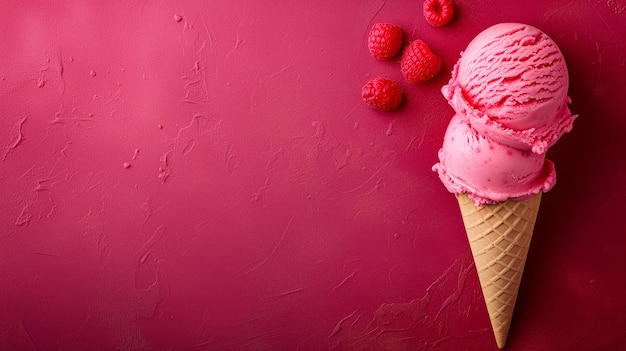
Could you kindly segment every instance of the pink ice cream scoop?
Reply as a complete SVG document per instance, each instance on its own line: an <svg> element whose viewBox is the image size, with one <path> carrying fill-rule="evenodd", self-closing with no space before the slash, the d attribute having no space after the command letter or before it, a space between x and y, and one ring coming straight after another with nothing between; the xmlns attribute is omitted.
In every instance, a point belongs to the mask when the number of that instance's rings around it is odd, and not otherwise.
<svg viewBox="0 0 626 351"><path fill-rule="evenodd" d="M509 199L522 200L540 192L546 192L552 188L556 180L553 163L545 159L545 153L563 134L571 130L574 118L567 105L568 73L564 59L557 45L544 33L529 25L510 23L501 23L488 28L472 40L455 66L449 83L442 88L442 93L456 112L446 132L443 146L439 153L439 162L433 167L448 190L454 194L465 193L478 205L500 202Z"/></svg>
<svg viewBox="0 0 626 351"><path fill-rule="evenodd" d="M504 201L511 198L516 199L525 199L528 195L551 190L556 180L553 162L545 159L545 154L536 154L528 150L519 149L505 145L483 136L470 126L466 120L457 113L452 119L445 134L443 146L439 152L440 163L435 166L444 184L450 192L457 194L462 193L468 193L475 202L483 203Z"/></svg>
<svg viewBox="0 0 626 351"><path fill-rule="evenodd" d="M456 64L449 84L441 90L456 111L464 116L480 133L504 144L523 149L531 149L536 153L543 153L560 138L562 134L571 130L574 119L567 106L568 100L567 93L569 81L567 67L561 51L551 38L537 28L528 25L515 23L501 23L484 30L472 40Z"/></svg>

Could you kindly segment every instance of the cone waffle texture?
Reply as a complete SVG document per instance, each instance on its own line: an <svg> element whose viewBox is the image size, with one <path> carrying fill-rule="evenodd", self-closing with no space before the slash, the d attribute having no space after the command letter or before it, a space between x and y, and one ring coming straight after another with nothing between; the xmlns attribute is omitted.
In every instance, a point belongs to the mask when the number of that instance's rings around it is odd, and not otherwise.
<svg viewBox="0 0 626 351"><path fill-rule="evenodd" d="M532 235L541 198L541 192L526 201L516 201L510 200L491 205L478 206L465 194L458 195L458 200L484 297L498 347L503 348L506 342L521 279Z"/></svg>

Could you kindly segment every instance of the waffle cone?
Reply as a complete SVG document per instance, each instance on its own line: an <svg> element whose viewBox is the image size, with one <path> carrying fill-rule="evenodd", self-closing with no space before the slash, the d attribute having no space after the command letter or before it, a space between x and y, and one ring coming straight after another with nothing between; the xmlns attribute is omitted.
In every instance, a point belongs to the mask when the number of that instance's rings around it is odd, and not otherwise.
<svg viewBox="0 0 626 351"><path fill-rule="evenodd" d="M457 197L480 282L498 348L505 347L520 283L541 199L540 193L525 201L519 201L509 200L491 205L478 206L465 194L461 194Z"/></svg>

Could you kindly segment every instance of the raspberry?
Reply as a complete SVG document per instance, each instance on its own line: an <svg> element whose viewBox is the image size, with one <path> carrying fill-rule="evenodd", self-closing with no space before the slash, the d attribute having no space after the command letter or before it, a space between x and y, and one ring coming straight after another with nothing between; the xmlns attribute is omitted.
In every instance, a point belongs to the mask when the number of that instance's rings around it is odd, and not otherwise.
<svg viewBox="0 0 626 351"><path fill-rule="evenodd" d="M394 82L385 78L372 78L362 89L362 96L365 103L372 108L382 111L391 111L397 109L400 105L402 103L403 95L401 88Z"/></svg>
<svg viewBox="0 0 626 351"><path fill-rule="evenodd" d="M440 27L446 25L452 19L454 12L454 5L452 0L425 0L423 4L423 13L426 20L429 24L436 27Z"/></svg>
<svg viewBox="0 0 626 351"><path fill-rule="evenodd" d="M408 82L415 84L424 82L434 77L440 71L443 64L443 60L432 52L427 44L420 40L415 40L406 47L403 53L401 61L401 69L402 73Z"/></svg>
<svg viewBox="0 0 626 351"><path fill-rule="evenodd" d="M380 60L388 60L395 56L401 48L403 35L402 30L396 25L384 23L376 23L372 28L369 35L368 46L371 53L374 57Z"/></svg>

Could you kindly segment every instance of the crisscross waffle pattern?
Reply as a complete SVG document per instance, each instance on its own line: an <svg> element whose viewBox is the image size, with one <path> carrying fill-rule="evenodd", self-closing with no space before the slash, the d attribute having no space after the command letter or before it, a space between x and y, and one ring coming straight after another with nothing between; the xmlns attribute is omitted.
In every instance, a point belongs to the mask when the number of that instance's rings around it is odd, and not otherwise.
<svg viewBox="0 0 626 351"><path fill-rule="evenodd" d="M522 275L531 239L541 198L541 192L527 201L516 201L510 200L492 205L478 206L465 194L459 194L458 200L480 282L498 347L503 348L506 341Z"/></svg>

